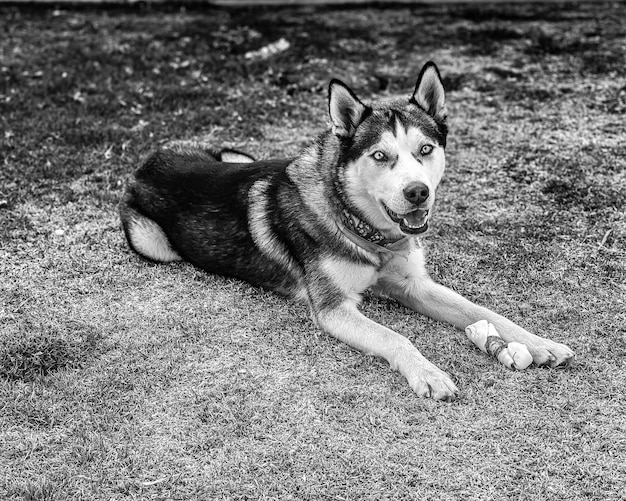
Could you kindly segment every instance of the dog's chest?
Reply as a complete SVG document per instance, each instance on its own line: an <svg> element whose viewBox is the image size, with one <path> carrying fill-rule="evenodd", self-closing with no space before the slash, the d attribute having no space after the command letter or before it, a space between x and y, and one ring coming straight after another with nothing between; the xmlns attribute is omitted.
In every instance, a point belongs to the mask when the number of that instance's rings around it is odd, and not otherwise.
<svg viewBox="0 0 626 501"><path fill-rule="evenodd" d="M321 267L326 277L342 294L351 299L358 302L362 293L377 282L378 278L378 271L374 266L355 263L344 259L329 257L321 261Z"/></svg>

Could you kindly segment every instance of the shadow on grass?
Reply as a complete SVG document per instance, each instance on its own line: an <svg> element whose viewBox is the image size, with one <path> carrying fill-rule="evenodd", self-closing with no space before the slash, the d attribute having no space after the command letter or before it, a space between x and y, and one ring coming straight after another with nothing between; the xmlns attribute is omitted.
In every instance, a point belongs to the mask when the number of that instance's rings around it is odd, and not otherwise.
<svg viewBox="0 0 626 501"><path fill-rule="evenodd" d="M64 327L44 327L40 325L32 324L30 325L21 325L19 330L28 334L15 335L10 331L0 336L0 376L9 380L33 381L62 369L83 367L91 358L97 350L101 340L101 335L95 327L70 324Z"/></svg>

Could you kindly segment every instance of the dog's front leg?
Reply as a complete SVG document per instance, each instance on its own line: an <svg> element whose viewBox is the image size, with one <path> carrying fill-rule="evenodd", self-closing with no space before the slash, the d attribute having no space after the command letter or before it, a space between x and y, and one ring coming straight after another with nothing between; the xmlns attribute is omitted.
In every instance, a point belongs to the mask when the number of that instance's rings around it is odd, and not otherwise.
<svg viewBox="0 0 626 501"><path fill-rule="evenodd" d="M421 249L415 249L407 256L400 256L387 265L378 282L375 292L384 294L395 299L406 306L434 319L447 322L462 330L469 325L483 319L493 324L505 342L519 342L527 345L535 364L540 366L549 365L553 367L569 365L575 357L574 352L567 346L533 334L504 317L486 308L477 305L451 290L433 281L426 272Z"/></svg>
<svg viewBox="0 0 626 501"><path fill-rule="evenodd" d="M387 360L392 368L399 371L408 381L411 387L418 395L436 399L450 401L454 399L458 390L448 375L426 359L407 338L371 320L358 311L355 303L351 299L347 299L335 307L324 307L316 311L313 304L314 315L319 326L325 331L343 342L368 354L379 356Z"/></svg>

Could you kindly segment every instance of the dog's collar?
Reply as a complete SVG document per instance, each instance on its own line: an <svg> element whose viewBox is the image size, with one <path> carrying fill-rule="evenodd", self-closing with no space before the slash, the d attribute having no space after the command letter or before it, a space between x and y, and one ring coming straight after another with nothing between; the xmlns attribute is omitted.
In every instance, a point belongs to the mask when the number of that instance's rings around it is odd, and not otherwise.
<svg viewBox="0 0 626 501"><path fill-rule="evenodd" d="M356 215L344 209L342 213L341 223L338 227L346 237L358 246L375 253L390 253L402 249L408 244L410 237L405 236L395 239L390 239L386 238L376 229L366 222L357 217Z"/></svg>

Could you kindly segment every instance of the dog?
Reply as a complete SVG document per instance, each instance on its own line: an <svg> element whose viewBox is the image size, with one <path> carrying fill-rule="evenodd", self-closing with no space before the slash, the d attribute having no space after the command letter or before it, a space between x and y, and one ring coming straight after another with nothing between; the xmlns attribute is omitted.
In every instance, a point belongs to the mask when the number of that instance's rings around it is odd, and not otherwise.
<svg viewBox="0 0 626 501"><path fill-rule="evenodd" d="M568 366L576 356L568 346L537 336L488 309L479 306L432 280L425 269L424 250L418 237L428 230L437 188L444 172L447 133L445 93L438 67L430 61L421 69L412 97L365 105L347 85L337 79L330 81L328 99L330 126L295 158L256 161L242 152L220 152L201 145L180 144L155 151L135 173L120 204L122 225L130 247L146 259L161 262L184 260L210 273L234 277L308 303L313 320L324 331L358 350L384 358L394 370L399 370L417 395L451 402L459 392L451 377L425 358L407 338L365 317L357 307L366 288L437 320L448 322L461 329L483 318L493 324L506 342L516 341L527 345L537 366Z"/></svg>

